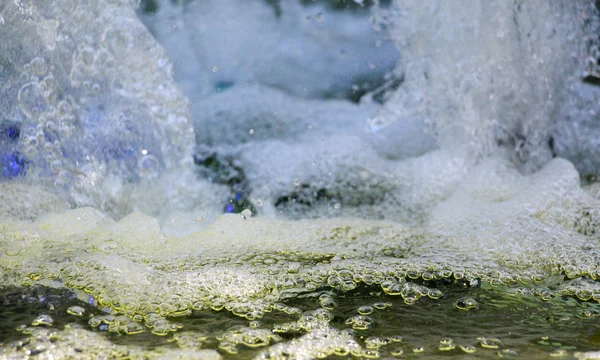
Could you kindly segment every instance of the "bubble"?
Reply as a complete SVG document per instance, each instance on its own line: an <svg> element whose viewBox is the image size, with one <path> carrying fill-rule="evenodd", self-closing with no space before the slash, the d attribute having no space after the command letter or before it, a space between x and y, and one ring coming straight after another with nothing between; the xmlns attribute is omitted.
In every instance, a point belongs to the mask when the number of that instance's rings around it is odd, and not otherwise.
<svg viewBox="0 0 600 360"><path fill-rule="evenodd" d="M19 79L22 82L26 82L30 80L30 75L26 72L24 72L20 74Z"/></svg>
<svg viewBox="0 0 600 360"><path fill-rule="evenodd" d="M150 155L145 155L140 158L138 163L139 173L140 177L148 179L154 179L160 177L160 163L157 157Z"/></svg>
<svg viewBox="0 0 600 360"><path fill-rule="evenodd" d="M424 347L420 346L416 346L412 348L413 353L420 353L424 352Z"/></svg>
<svg viewBox="0 0 600 360"><path fill-rule="evenodd" d="M322 308L326 309L331 310L335 309L337 307L337 303L335 301L331 296L327 295L321 295L319 298L319 304Z"/></svg>
<svg viewBox="0 0 600 360"><path fill-rule="evenodd" d="M39 57L35 57L30 63L30 71L32 75L41 76L45 74L46 74L48 68L46 62L43 58Z"/></svg>
<svg viewBox="0 0 600 360"><path fill-rule="evenodd" d="M254 320L255 321L250 321L249 323L249 327L252 328L258 328L262 326L262 323L260 321Z"/></svg>
<svg viewBox="0 0 600 360"><path fill-rule="evenodd" d="M443 292L437 289L431 289L427 292L429 293L426 295L432 299L439 299L443 297Z"/></svg>
<svg viewBox="0 0 600 360"><path fill-rule="evenodd" d="M438 346L438 350L443 351L450 351L455 349L455 347L454 340L450 338L444 338L440 340Z"/></svg>
<svg viewBox="0 0 600 360"><path fill-rule="evenodd" d="M93 64L96 56L94 49L90 47L86 47L81 51L80 56L84 64L89 66Z"/></svg>
<svg viewBox="0 0 600 360"><path fill-rule="evenodd" d="M132 35L128 32L123 30L117 29L110 29L106 31L103 37L106 43L108 49L114 56L118 58L122 58L126 56L132 51L134 47L134 43Z"/></svg>
<svg viewBox="0 0 600 360"><path fill-rule="evenodd" d="M335 275L332 275L327 278L327 282L330 287L338 287L342 285L342 281L339 276Z"/></svg>
<svg viewBox="0 0 600 360"><path fill-rule="evenodd" d="M212 72L215 73L219 70L218 69L215 65L212 69Z"/></svg>
<svg viewBox="0 0 600 360"><path fill-rule="evenodd" d="M387 338L383 337L375 336L371 336L365 339L365 347L369 349L377 349L383 346L388 345L390 341Z"/></svg>
<svg viewBox="0 0 600 360"><path fill-rule="evenodd" d="M372 306L368 305L363 305L358 308L357 311L360 315L368 315L374 312L374 308Z"/></svg>
<svg viewBox="0 0 600 360"><path fill-rule="evenodd" d="M352 328L356 330L366 330L370 328L374 325L374 322L370 317L362 315L357 315L350 318L346 319L345 324L350 325L352 325Z"/></svg>
<svg viewBox="0 0 600 360"><path fill-rule="evenodd" d="M79 306L72 306L68 308L67 308L66 312L69 314L76 316L83 316L85 313L85 309Z"/></svg>
<svg viewBox="0 0 600 360"><path fill-rule="evenodd" d="M403 355L404 351L402 348L395 348L389 351L392 356L399 356Z"/></svg>
<svg viewBox="0 0 600 360"><path fill-rule="evenodd" d="M54 321L52 317L46 314L41 314L32 321L31 325L36 326L41 326L39 325L46 326L52 326Z"/></svg>
<svg viewBox="0 0 600 360"><path fill-rule="evenodd" d="M499 339L491 337L480 337L482 338L478 338L481 347L489 349L498 349L502 347L502 343Z"/></svg>
<svg viewBox="0 0 600 360"><path fill-rule="evenodd" d="M386 302L377 302L373 304L373 307L379 310L383 310L387 308L392 306L392 303Z"/></svg>
<svg viewBox="0 0 600 360"><path fill-rule="evenodd" d="M129 321L124 327L124 332L129 335L139 334L145 332L146 328L141 324L135 321Z"/></svg>
<svg viewBox="0 0 600 360"><path fill-rule="evenodd" d="M454 304L454 306L458 309L466 311L469 311L474 309L478 309L478 304L476 300L470 297L465 297L458 299Z"/></svg>
<svg viewBox="0 0 600 360"><path fill-rule="evenodd" d="M46 98L42 94L39 84L32 82L22 86L18 93L18 99L21 109L26 116L31 117L37 117L47 109L48 104Z"/></svg>
<svg viewBox="0 0 600 360"><path fill-rule="evenodd" d="M463 352L468 353L475 353L477 349L476 348L475 346L469 345L459 345L459 347Z"/></svg>

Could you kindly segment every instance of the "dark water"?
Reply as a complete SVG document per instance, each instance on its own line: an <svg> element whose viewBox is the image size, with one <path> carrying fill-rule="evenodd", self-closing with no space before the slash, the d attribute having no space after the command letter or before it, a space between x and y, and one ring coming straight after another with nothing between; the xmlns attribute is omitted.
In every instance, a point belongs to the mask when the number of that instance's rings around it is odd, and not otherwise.
<svg viewBox="0 0 600 360"><path fill-rule="evenodd" d="M429 359L448 358L495 358L499 356L538 359L550 358L552 353L562 348L570 359L576 351L592 351L600 348L600 304L584 302L570 298L555 298L549 301L544 301L535 296L508 295L505 288L484 287L479 289L463 289L451 287L444 289L444 297L437 300L424 298L409 306L399 297L371 293L370 289L362 288L350 293L331 293L337 304L336 308L330 311L335 316L329 324L338 329L350 329L345 320L356 315L358 307L384 302L392 304L383 310L375 309L369 316L375 324L367 330L355 330L355 339L364 346L366 338L374 336L383 337L401 336L402 340L378 348L381 358L392 356L392 350L403 349L403 358L425 358ZM87 323L92 314L101 314L100 310L80 300L72 292L41 287L4 289L0 294L0 343L4 346L27 337L15 329L22 324L28 325L41 313L51 315L54 320L53 328L59 330L69 323L80 323L84 328L103 333L115 344L140 346L150 351L159 347L176 347L171 335L157 336L148 331L135 335L123 335L113 334L99 328L93 328ZM223 310L218 312L210 311L195 312L189 317L170 319L183 326L181 331L203 334L206 338L202 343L202 348L218 350L225 358L240 359L252 358L265 351L267 347L253 348L237 345L238 354L232 355L220 349L218 337L234 325L249 326L249 321ZM297 320L298 316L274 311L259 320L261 329L271 329L276 325ZM288 300L286 304L305 311L319 309L317 292ZM467 311L458 309L455 305L457 300L469 296L478 303L478 307ZM74 304L86 308L86 314L80 317L68 314L65 310ZM478 338L495 338L500 341L496 349L482 347ZM452 337L456 349L445 351L439 350L440 340ZM472 345L477 350L473 353L465 353L459 346ZM282 334L283 341L302 336L302 332L294 334ZM412 348L423 348L422 352L414 353ZM344 358L337 355L329 358Z"/></svg>

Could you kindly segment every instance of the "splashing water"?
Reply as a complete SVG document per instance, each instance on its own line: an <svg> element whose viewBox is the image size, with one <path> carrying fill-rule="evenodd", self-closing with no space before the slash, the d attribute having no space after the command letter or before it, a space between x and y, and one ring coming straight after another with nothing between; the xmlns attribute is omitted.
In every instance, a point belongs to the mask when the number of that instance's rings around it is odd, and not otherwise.
<svg viewBox="0 0 600 360"><path fill-rule="evenodd" d="M176 85L167 55L137 18L130 1L106 0L89 3L61 0L52 4L16 1L0 5L0 228L0 295L5 306L0 312L0 356L185 357L322 358L335 355L374 358L410 354L461 356L475 352L482 357L513 356L532 358L567 355L588 359L596 355L600 293L599 186L593 180L582 186L578 167L594 170L592 160L556 158L557 151L576 152L579 132L569 130L588 123L596 108L597 89L580 85L583 71L588 67L599 17L592 1L392 1L307 2L288 0L248 3L224 2L154 2L155 23L142 16L159 40L181 39L174 56L177 77L200 73L199 80L181 80L187 96L194 102L193 121L188 101ZM401 56L396 68L358 85L336 80L319 63L345 64L356 28L351 21L368 21L393 40ZM265 35L263 46L244 45L251 65L238 72L233 62L239 54L209 47L220 39L195 16L209 16L217 28ZM286 60L270 69L256 60L279 39L278 28L289 32L284 46L276 49ZM398 55L387 47L361 58L367 45L360 43L355 62L377 66ZM309 35L313 64L295 50ZM349 49L321 53L318 46L334 47L338 40ZM236 21L242 10L265 21ZM339 94L367 92L351 102L341 100ZM276 76L267 76L272 69L284 69ZM378 80L380 86L368 87L365 82ZM365 69L349 69L357 78ZM379 34L366 36L377 44Z"/></svg>

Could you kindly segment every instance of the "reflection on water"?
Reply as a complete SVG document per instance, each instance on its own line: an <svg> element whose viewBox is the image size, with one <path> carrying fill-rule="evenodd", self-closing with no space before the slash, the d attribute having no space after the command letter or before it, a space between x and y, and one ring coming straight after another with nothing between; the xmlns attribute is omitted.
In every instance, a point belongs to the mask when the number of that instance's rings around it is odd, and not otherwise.
<svg viewBox="0 0 600 360"><path fill-rule="evenodd" d="M169 319L179 329L166 336L152 334L153 329L142 326L136 335L128 335L110 328L120 317L102 312L101 308L91 306L68 291L37 287L25 291L17 289L5 289L0 296L3 306L0 322L0 343L5 344L3 351L18 347L23 351L55 339L27 339L28 329L21 326L30 325L42 312L54 319L51 328L59 336L65 326L76 324L90 331L106 333L111 344L146 351L160 348L215 349L226 359L270 358L266 346L301 338L310 331L317 331L321 326L334 328L352 335L357 342L346 349L320 348L309 349L315 354L330 355L342 355L347 350L347 358L359 356L370 358L405 355L409 357L424 356L429 359L446 358L464 358L468 353L473 358L492 358L517 354L520 358L539 359L562 355L572 357L575 353L593 350L600 345L600 305L567 298L555 298L547 302L533 295L533 289L522 288L523 294L531 291L531 295L516 296L504 287L465 288L455 283L438 286L445 294L444 298L433 300L426 297L413 304L406 304L400 296L381 295L375 287L361 287L348 293L321 291L306 293L288 300L262 318L249 321L225 311L200 310L187 317ZM467 311L457 308L457 300L466 297L474 298L480 307ZM369 320L369 325L361 328L350 320L359 317ZM81 343L81 354L94 353L92 344ZM73 313L74 304L80 306L85 312L81 317ZM99 325L93 321L97 318L105 319Z"/></svg>

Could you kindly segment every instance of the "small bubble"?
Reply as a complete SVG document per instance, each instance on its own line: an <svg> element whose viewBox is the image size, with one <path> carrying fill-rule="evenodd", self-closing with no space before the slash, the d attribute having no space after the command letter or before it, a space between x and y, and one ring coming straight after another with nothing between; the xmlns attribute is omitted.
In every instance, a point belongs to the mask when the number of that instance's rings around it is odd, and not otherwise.
<svg viewBox="0 0 600 360"><path fill-rule="evenodd" d="M138 162L139 173L141 177L146 178L157 178L160 174L160 164L158 158L152 155L144 155Z"/></svg>
<svg viewBox="0 0 600 360"><path fill-rule="evenodd" d="M47 66L46 62L43 58L39 57L35 57L30 63L30 72L34 75L40 76L43 75L47 72Z"/></svg>
<svg viewBox="0 0 600 360"><path fill-rule="evenodd" d="M76 316L82 316L85 314L85 310L83 307L77 306L71 306L65 311L69 314Z"/></svg>
<svg viewBox="0 0 600 360"><path fill-rule="evenodd" d="M374 312L374 308L372 306L368 305L362 305L364 306L360 306L357 310L358 313L362 315L368 315Z"/></svg>
<svg viewBox="0 0 600 360"><path fill-rule="evenodd" d="M212 69L212 72L215 73L219 70L218 69L215 65Z"/></svg>
<svg viewBox="0 0 600 360"><path fill-rule="evenodd" d="M54 173L58 173L63 170L64 167L62 161L58 160L55 160L51 162L50 165L51 168Z"/></svg>
<svg viewBox="0 0 600 360"><path fill-rule="evenodd" d="M476 347L471 345L459 345L459 347L463 352L468 353L473 353L477 351Z"/></svg>
<svg viewBox="0 0 600 360"><path fill-rule="evenodd" d="M52 325L54 321L49 315L45 314L41 314L33 320L31 325L36 326L41 326L39 325L48 326L52 326Z"/></svg>
<svg viewBox="0 0 600 360"><path fill-rule="evenodd" d="M454 305L458 309L466 311L469 311L473 309L478 309L478 304L476 300L470 297L464 297L457 300Z"/></svg>
<svg viewBox="0 0 600 360"><path fill-rule="evenodd" d="M31 82L22 86L19 91L17 97L21 108L23 112L29 117L36 117L45 111L48 105L46 98L42 94L39 84Z"/></svg>
<svg viewBox="0 0 600 360"><path fill-rule="evenodd" d="M255 130L254 129L250 129L249 132L249 134L252 134L250 135L254 134Z"/></svg>
<svg viewBox="0 0 600 360"><path fill-rule="evenodd" d="M489 349L498 349L502 347L502 344L500 340L496 338L491 338L481 337L483 338L478 338L481 347Z"/></svg>
<svg viewBox="0 0 600 360"><path fill-rule="evenodd" d="M391 350L390 353L393 356L401 356L404 352L405 351L401 348L395 348Z"/></svg>

